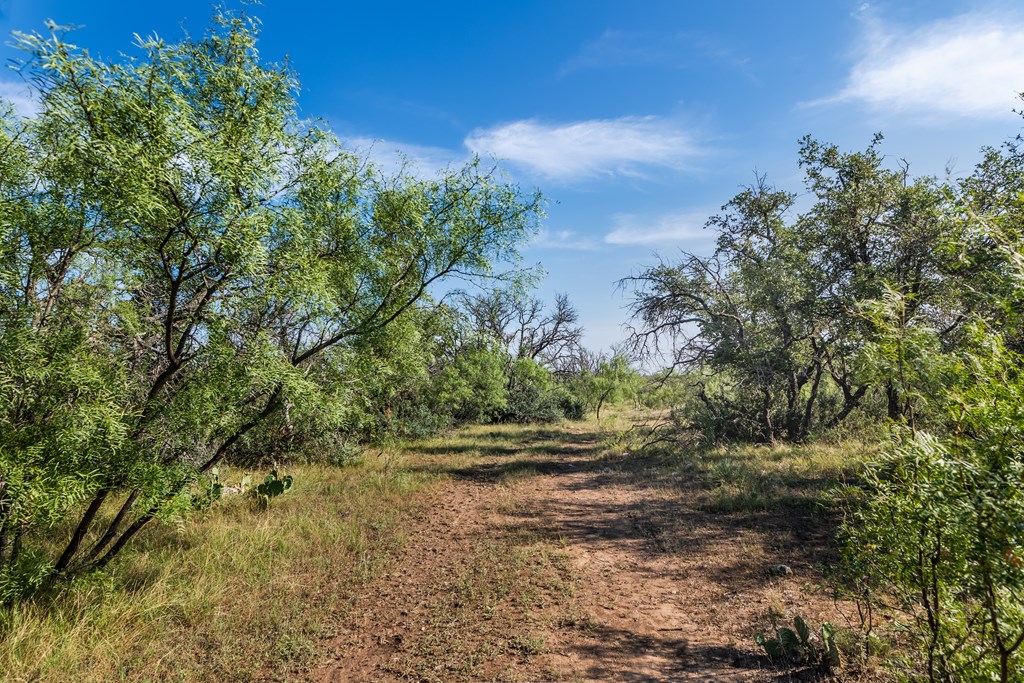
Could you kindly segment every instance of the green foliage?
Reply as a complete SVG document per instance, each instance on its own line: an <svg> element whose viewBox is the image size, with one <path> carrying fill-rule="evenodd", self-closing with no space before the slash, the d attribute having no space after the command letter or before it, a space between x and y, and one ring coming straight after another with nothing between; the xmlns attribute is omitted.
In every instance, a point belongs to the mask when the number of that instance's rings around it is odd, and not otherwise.
<svg viewBox="0 0 1024 683"><path fill-rule="evenodd" d="M686 375L663 371L651 376L647 377L645 382L639 388L637 394L637 400L639 404L645 407L658 410L675 408L688 402L690 397L694 393L692 383Z"/></svg>
<svg viewBox="0 0 1024 683"><path fill-rule="evenodd" d="M564 417L569 420L578 421L584 420L586 416L587 408L585 400L578 395L565 385L557 385L554 389L554 393L558 403L559 409Z"/></svg>
<svg viewBox="0 0 1024 683"><path fill-rule="evenodd" d="M444 410L438 410L421 400L421 396L417 395L399 396L393 403L391 415L387 418L389 422L386 433L390 436L411 439L420 439L425 438L452 427L455 423L453 416Z"/></svg>
<svg viewBox="0 0 1024 683"><path fill-rule="evenodd" d="M628 358L621 354L617 353L609 358L601 357L597 359L597 368L582 373L575 383L582 398L596 415L599 420L601 409L606 403L615 403L636 398L643 380L642 376L630 366Z"/></svg>
<svg viewBox="0 0 1024 683"><path fill-rule="evenodd" d="M819 634L812 636L810 628L800 616L794 617L792 629L778 625L777 617L773 614L770 619L775 635L767 638L761 634L755 636L755 642L762 647L772 663L810 665L827 672L840 666L841 658L835 639L835 628L828 622L823 622Z"/></svg>
<svg viewBox="0 0 1024 683"><path fill-rule="evenodd" d="M521 423L548 423L557 421L565 416L558 391L545 390L533 385L526 385L520 387L510 395L508 406L501 416L501 421Z"/></svg>
<svg viewBox="0 0 1024 683"><path fill-rule="evenodd" d="M1024 571L1021 558L1024 554L1024 455L1021 426L1024 385L1019 371L1021 359L998 344L998 336L978 333L979 346L953 354L940 366L949 384L930 401L940 401L948 421L940 435L908 430L870 467L866 475L866 497L846 527L846 558L849 571L859 579L857 591L869 601L891 592L897 596L920 655L905 662L909 668L937 681L990 678L1006 681L1024 665L1020 644L1024 641ZM917 368L925 375L933 375L934 369Z"/></svg>
<svg viewBox="0 0 1024 683"><path fill-rule="evenodd" d="M846 567L855 580L854 595L869 603L894 601L913 646L896 664L909 678L933 681L986 680L1019 681L1024 670L1024 519L1024 412L1024 360L1014 348L1020 335L1014 316L1006 315L1021 299L1024 269L1019 240L1007 238L1017 230L1020 195L989 203L985 217L970 208L962 214L967 226L946 250L959 255L957 270L948 284L964 288L958 299L964 321L954 337L934 328L910 296L889 289L881 299L861 306L865 317L877 330L877 340L864 350L865 367L897 389L904 418L890 445L866 472L864 489L844 528ZM974 207L977 197L970 193L963 201Z"/></svg>
<svg viewBox="0 0 1024 683"><path fill-rule="evenodd" d="M515 360L512 364L510 372L507 406L500 416L500 421L523 423L541 423L557 421L565 416L562 407L564 400L564 393L557 388L550 372L533 359L526 357Z"/></svg>
<svg viewBox="0 0 1024 683"><path fill-rule="evenodd" d="M687 376L696 388L689 405L697 426L707 426L713 439L738 439L764 442L805 440L818 432L835 427L860 407L868 393L877 388L887 393L889 418L900 419L903 399L894 386L879 386L854 362L859 352L872 338L872 330L857 313L859 302L879 298L886 287L913 295L913 309L946 315L932 305L944 298L939 276L944 256L936 247L952 228L950 222L942 220L946 191L928 179L910 179L905 169L888 170L878 149L879 137L863 152L845 153L807 137L801 142L800 163L806 174L805 187L814 201L806 212L793 216L795 194L770 187L763 178L728 202L706 225L718 232L717 250L709 257L686 253L678 262L664 261L623 282L635 288L633 315L638 324L632 338L634 349L650 358L668 350L673 366Z"/></svg>
<svg viewBox="0 0 1024 683"><path fill-rule="evenodd" d="M320 126L299 117L295 106L296 78L286 67L263 63L257 51L258 23L242 15L218 13L205 35L173 43L139 38L135 55L106 63L67 41L62 32L16 36L27 57L21 68L37 89L41 111L31 119L0 115L0 347L0 602L55 578L105 564L152 520L177 518L193 508L194 483L225 459L254 463L326 449L353 435L373 437L386 429L390 403L427 382L432 347L426 322L430 288L451 275L494 278L495 263L516 263L516 248L532 231L540 212L539 197L500 181L477 161L430 178L381 175Z"/></svg>
<svg viewBox="0 0 1024 683"><path fill-rule="evenodd" d="M198 495L194 495L191 501L194 508L198 510L204 510L209 508L223 497L224 486L220 479L220 475L219 468L213 467L209 472L205 480L201 480L201 489Z"/></svg>
<svg viewBox="0 0 1024 683"><path fill-rule="evenodd" d="M505 372L507 356L496 340L485 336L481 336L463 345L458 351L453 361L446 365L434 376L432 389L435 409L448 411L457 421L488 422L498 417L507 409L509 392L507 386L508 382Z"/></svg>
<svg viewBox="0 0 1024 683"><path fill-rule="evenodd" d="M425 436L449 425L470 422L551 422L567 416L582 420L585 407L577 392L570 363L582 329L575 325L576 313L564 295L557 297L555 309L549 316L540 301L523 297L519 284L472 297L459 291L450 296L459 306L442 304L417 315L417 342L408 346L418 350L415 361L383 385L390 389L381 393L371 403L384 406L383 421L386 433L410 436Z"/></svg>

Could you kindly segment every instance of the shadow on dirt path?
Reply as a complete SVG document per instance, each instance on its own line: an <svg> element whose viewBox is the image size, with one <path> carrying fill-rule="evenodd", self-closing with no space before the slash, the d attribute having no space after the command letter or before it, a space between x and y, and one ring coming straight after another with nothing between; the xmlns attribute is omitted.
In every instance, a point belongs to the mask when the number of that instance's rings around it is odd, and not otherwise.
<svg viewBox="0 0 1024 683"><path fill-rule="evenodd" d="M701 481L666 470L663 463L636 457L615 457L602 446L602 434L593 424L568 424L555 427L496 427L467 429L443 443L420 444L410 457L409 468L444 475L407 539L397 566L371 584L359 598L353 616L330 645L330 657L311 677L319 681L406 680L429 681L480 680L734 681L814 680L809 672L770 670L752 642L770 611L803 615L815 622L837 618L814 564L829 556L828 540L833 522L807 508L710 514L700 500ZM771 576L765 569L781 562L793 568L790 576Z"/></svg>

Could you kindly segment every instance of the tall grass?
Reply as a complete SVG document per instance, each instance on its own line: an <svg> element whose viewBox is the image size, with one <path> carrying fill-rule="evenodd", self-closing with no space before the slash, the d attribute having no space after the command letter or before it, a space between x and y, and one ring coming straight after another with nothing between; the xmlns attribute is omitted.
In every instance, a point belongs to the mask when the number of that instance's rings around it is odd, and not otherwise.
<svg viewBox="0 0 1024 683"><path fill-rule="evenodd" d="M710 512L766 511L834 505L837 485L857 478L861 472L866 458L877 451L877 445L851 441L839 444L808 444L767 446L735 444L705 450L692 462L699 478L705 483L706 496L705 507Z"/></svg>
<svg viewBox="0 0 1024 683"><path fill-rule="evenodd" d="M314 656L313 646L347 610L355 587L375 575L401 545L403 520L416 508L414 492L432 475L410 473L392 458L375 458L348 468L309 466L294 467L295 487L262 510L245 496L231 496L181 524L156 527L106 573L92 575L61 588L56 594L0 612L0 677L6 681L238 681L259 678L289 678ZM242 478L240 473L227 473L228 482Z"/></svg>

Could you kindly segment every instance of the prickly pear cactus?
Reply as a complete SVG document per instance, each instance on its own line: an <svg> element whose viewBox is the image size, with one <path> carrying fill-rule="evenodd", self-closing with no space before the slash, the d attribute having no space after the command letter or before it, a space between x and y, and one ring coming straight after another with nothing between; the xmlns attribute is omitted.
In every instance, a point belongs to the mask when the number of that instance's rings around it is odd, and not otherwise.
<svg viewBox="0 0 1024 683"><path fill-rule="evenodd" d="M840 655L835 640L835 628L828 622L823 622L819 636L815 638L805 620L798 616L793 619L793 628L778 625L775 615L770 617L775 637L767 638L759 633L755 638L755 642L762 648L773 663L783 665L810 664L826 672L840 666Z"/></svg>
<svg viewBox="0 0 1024 683"><path fill-rule="evenodd" d="M275 467L269 474L265 476L264 481L256 487L256 494L257 498L264 507L268 506L272 499L285 493L292 487L293 479L291 475L280 476L278 471Z"/></svg>

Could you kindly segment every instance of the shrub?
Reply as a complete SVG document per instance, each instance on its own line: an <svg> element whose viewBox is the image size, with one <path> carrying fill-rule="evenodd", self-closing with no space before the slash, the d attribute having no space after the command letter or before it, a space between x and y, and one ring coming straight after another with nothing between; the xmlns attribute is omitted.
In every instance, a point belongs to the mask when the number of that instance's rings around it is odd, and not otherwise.
<svg viewBox="0 0 1024 683"><path fill-rule="evenodd" d="M936 332L916 325L912 317L900 315L906 300L894 294L871 308L871 317L882 330L881 341L869 349L876 368L889 368L902 396L907 397L906 412L910 422L895 428L893 443L866 472L864 497L844 527L846 566L856 581L855 596L868 601L894 597L914 646L902 660L909 677L946 682L966 680L1016 681L1024 667L1024 422L1024 380L1021 357L1006 348L1000 334L979 323L967 325L959 349L943 352ZM924 409L944 417L944 429L935 434L913 426Z"/></svg>
<svg viewBox="0 0 1024 683"><path fill-rule="evenodd" d="M584 399L579 396L570 389L562 385L558 385L554 390L559 409L564 417L569 420L578 421L585 419L586 413L586 403Z"/></svg>

